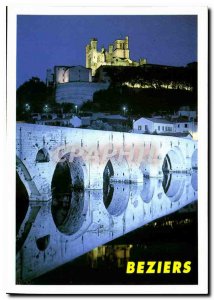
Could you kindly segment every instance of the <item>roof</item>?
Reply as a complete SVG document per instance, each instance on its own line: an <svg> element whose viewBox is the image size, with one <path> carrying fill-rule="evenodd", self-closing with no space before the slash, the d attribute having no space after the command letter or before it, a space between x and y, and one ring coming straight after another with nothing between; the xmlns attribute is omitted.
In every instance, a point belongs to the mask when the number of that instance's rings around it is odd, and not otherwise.
<svg viewBox="0 0 214 300"><path fill-rule="evenodd" d="M143 117L137 120L135 121L137 121L143 118L148 120L154 123L163 124L168 124L173 125L173 122L171 122L165 119L161 118L151 118Z"/></svg>
<svg viewBox="0 0 214 300"><path fill-rule="evenodd" d="M194 123L192 122L197 123L196 121L192 121L186 120L187 121L183 120L175 120L174 122L175 124L180 123L184 123L191 124Z"/></svg>
<svg viewBox="0 0 214 300"><path fill-rule="evenodd" d="M188 106L181 106L178 111L191 111L190 107Z"/></svg>
<svg viewBox="0 0 214 300"><path fill-rule="evenodd" d="M71 66L65 65L57 65L53 67L56 68L67 68L68 69L80 67L85 69L89 69L85 67L86 66L78 65L69 65Z"/></svg>
<svg viewBox="0 0 214 300"><path fill-rule="evenodd" d="M107 115L100 117L103 119L111 119L114 120L112 119L117 120L127 120L127 118L120 115Z"/></svg>
<svg viewBox="0 0 214 300"><path fill-rule="evenodd" d="M86 119L90 120L91 118L91 116L81 116L81 120L86 120Z"/></svg>

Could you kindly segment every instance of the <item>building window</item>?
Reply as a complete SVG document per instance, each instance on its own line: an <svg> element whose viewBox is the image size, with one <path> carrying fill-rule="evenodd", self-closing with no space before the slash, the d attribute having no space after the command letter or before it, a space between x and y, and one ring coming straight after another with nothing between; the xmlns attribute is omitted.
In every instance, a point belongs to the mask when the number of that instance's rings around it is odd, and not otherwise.
<svg viewBox="0 0 214 300"><path fill-rule="evenodd" d="M177 127L180 128L180 124L178 124Z"/></svg>
<svg viewBox="0 0 214 300"><path fill-rule="evenodd" d="M164 126L162 126L162 130L164 131Z"/></svg>
<svg viewBox="0 0 214 300"><path fill-rule="evenodd" d="M145 131L148 132L148 125L145 125Z"/></svg>
<svg viewBox="0 0 214 300"><path fill-rule="evenodd" d="M184 127L187 128L188 128L188 124L184 124Z"/></svg>
<svg viewBox="0 0 214 300"><path fill-rule="evenodd" d="M165 130L167 131L167 126L165 126Z"/></svg>
<svg viewBox="0 0 214 300"><path fill-rule="evenodd" d="M142 130L142 126L139 125L138 128L138 130Z"/></svg>

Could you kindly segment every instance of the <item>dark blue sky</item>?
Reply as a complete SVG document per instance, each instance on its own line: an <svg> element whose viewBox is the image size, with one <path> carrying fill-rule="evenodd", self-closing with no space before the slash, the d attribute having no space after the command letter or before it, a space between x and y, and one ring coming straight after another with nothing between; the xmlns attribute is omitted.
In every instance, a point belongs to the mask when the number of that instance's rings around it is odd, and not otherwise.
<svg viewBox="0 0 214 300"><path fill-rule="evenodd" d="M141 57L147 58L148 63L172 65L177 66L185 66L188 62L197 61L197 16L37 16L23 16L21 15L17 17L17 86L28 80L33 76L38 76L41 80L45 80L46 74L46 69L58 65L85 65L85 47L91 38L96 37L98 40L98 50L102 46L106 47L116 39L128 35L129 37L130 59L137 60Z"/></svg>

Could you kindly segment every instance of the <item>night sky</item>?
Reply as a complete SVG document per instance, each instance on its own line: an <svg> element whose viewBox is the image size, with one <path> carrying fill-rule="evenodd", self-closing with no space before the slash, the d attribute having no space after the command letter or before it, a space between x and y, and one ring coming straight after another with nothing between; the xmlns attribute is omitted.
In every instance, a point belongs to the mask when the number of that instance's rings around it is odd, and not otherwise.
<svg viewBox="0 0 214 300"><path fill-rule="evenodd" d="M177 66L185 66L186 64L197 60L197 16L20 16L17 17L17 87L34 75L45 81L47 67L52 69L54 65L81 65L85 66L85 47L93 36L98 39L98 51L103 46L108 49L108 45L118 38L124 38L127 34L129 38L130 59L137 60L142 57L147 59L148 63L161 64Z"/></svg>

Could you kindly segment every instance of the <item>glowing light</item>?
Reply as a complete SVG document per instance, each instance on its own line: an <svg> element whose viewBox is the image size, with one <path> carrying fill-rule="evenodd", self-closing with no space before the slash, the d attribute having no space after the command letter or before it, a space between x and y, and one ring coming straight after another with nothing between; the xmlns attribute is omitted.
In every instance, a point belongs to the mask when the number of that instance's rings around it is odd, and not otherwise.
<svg viewBox="0 0 214 300"><path fill-rule="evenodd" d="M28 111L30 110L30 106L27 102L25 105L25 110Z"/></svg>
<svg viewBox="0 0 214 300"><path fill-rule="evenodd" d="M123 110L124 116L127 110L126 106L123 106Z"/></svg>
<svg viewBox="0 0 214 300"><path fill-rule="evenodd" d="M47 104L46 103L43 109L45 112L48 112L49 108Z"/></svg>

